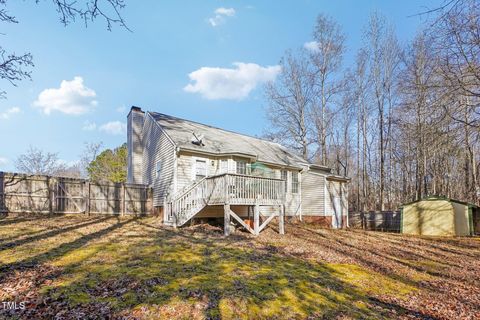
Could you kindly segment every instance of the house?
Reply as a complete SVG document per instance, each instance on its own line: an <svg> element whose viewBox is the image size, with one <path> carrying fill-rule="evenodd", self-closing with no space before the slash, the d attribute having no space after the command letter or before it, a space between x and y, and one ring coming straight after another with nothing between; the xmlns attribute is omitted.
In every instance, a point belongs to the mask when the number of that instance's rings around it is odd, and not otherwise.
<svg viewBox="0 0 480 320"><path fill-rule="evenodd" d="M465 236L472 235L479 231L480 223L478 213L478 207L475 205L448 198L436 196L431 196L426 198L405 204L401 208L401 232L406 234L436 236Z"/></svg>
<svg viewBox="0 0 480 320"><path fill-rule="evenodd" d="M347 178L333 174L330 168L310 163L290 152L284 147L276 143L183 119L155 112L145 112L137 107L132 107L128 115L127 132L128 160L128 182L149 185L153 188L153 204L162 214L164 224L178 226L183 225L193 218L225 218L225 233L229 232L229 222L235 221L256 235L276 216L279 220L280 232L282 232L284 217L296 217L305 221L319 222L337 229L347 225Z"/></svg>

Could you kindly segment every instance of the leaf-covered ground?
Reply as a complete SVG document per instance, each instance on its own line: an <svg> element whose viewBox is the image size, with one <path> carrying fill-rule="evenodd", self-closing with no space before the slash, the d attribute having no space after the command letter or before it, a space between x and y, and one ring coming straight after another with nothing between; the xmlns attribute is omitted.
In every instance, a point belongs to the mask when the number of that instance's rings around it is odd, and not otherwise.
<svg viewBox="0 0 480 320"><path fill-rule="evenodd" d="M177 230L160 227L156 217L145 218L101 216L85 217L72 215L51 218L11 217L0 220L0 318L45 319L273 319L382 319L478 319L480 312L480 240L476 238L423 238L381 233L346 230L327 230L301 224L287 224L285 236L279 236L274 225L256 238L241 232L224 239L221 229L206 224ZM1 302L25 302L25 309L10 310Z"/></svg>

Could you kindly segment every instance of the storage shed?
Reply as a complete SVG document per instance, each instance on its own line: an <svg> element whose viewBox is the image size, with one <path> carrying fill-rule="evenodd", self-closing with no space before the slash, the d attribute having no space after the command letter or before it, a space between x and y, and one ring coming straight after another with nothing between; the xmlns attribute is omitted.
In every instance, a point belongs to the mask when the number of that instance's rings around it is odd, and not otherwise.
<svg viewBox="0 0 480 320"><path fill-rule="evenodd" d="M474 219L478 214L478 207L475 205L443 197L433 196L405 204L401 208L401 232L406 234L436 236L465 236L474 235L475 231L478 227L478 219Z"/></svg>

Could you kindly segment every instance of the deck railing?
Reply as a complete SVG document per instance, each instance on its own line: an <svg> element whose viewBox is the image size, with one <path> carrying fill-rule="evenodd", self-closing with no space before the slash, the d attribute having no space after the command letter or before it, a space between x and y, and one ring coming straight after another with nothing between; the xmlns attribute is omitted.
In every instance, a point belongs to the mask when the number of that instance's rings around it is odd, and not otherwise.
<svg viewBox="0 0 480 320"><path fill-rule="evenodd" d="M251 205L255 204L264 205L280 205L284 203L285 197L285 181L281 179L267 178L236 174L228 174L224 174L208 177L201 180L177 196L167 199L164 210L165 214L164 220L180 227L207 205L221 205L225 204L238 205Z"/></svg>

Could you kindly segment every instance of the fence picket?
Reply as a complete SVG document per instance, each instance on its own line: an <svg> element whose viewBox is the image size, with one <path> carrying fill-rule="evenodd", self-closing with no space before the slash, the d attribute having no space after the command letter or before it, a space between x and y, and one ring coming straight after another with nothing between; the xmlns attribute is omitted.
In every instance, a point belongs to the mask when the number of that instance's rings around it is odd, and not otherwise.
<svg viewBox="0 0 480 320"><path fill-rule="evenodd" d="M38 213L104 213L119 214L126 213L147 214L151 212L152 194L147 186L131 184L93 183L83 179L17 174L0 172L2 186L0 188L0 211L15 213L33 212Z"/></svg>

